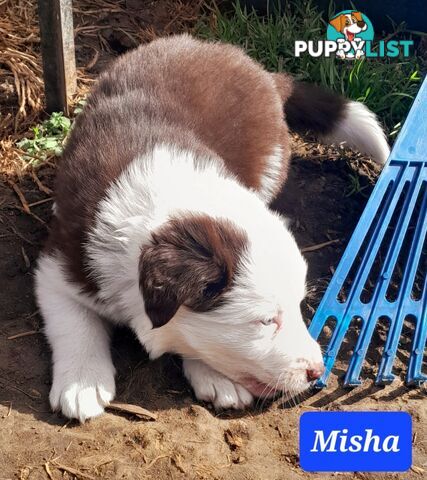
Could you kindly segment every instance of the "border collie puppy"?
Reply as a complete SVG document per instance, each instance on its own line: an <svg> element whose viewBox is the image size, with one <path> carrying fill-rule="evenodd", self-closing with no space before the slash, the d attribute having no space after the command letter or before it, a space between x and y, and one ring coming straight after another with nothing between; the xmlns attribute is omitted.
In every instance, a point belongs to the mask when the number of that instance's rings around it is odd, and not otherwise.
<svg viewBox="0 0 427 480"><path fill-rule="evenodd" d="M128 324L153 359L169 351L183 356L183 370L198 399L213 403L216 408L243 408L250 405L255 397L267 397L280 390L292 395L303 391L324 372L320 346L310 337L298 307L305 294L306 264L284 220L267 207L285 181L290 157L289 128L300 132L311 131L327 142L346 142L384 164L389 152L383 132L373 113L360 103L350 101L310 85L297 83L285 74L270 74L233 45L204 43L185 35L156 40L121 57L101 77L77 119L61 160L56 181L54 216L49 240L39 259L36 274L36 295L45 323L45 331L53 353L53 381L49 403L68 417L84 420L101 414L115 394L115 372L110 353L110 324Z"/></svg>

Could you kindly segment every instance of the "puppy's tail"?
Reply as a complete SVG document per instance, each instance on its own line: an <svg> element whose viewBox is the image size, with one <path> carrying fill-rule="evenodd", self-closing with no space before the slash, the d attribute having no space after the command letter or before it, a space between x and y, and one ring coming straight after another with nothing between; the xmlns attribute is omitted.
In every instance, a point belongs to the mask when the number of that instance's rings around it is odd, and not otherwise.
<svg viewBox="0 0 427 480"><path fill-rule="evenodd" d="M379 164L384 164L389 156L390 150L383 130L375 114L368 109L365 105L359 102L349 100L337 94L320 87L310 84L293 80L289 77L279 74L274 74L275 81L284 102L284 111L289 128L295 132L303 134L309 132L316 136L320 141L330 144L344 144L372 157L373 160Z"/></svg>

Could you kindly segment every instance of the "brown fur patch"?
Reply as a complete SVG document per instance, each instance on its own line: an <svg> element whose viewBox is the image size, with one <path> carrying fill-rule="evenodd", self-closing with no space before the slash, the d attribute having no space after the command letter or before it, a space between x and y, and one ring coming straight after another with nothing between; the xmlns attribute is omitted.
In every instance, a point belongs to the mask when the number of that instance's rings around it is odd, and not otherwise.
<svg viewBox="0 0 427 480"><path fill-rule="evenodd" d="M152 243L142 248L139 265L140 275L140 288L143 295L146 312L155 327L159 327L167 323L175 314L179 307L183 305L196 311L205 311L213 309L221 303L222 294L230 288L243 252L247 244L246 236L228 221L216 220L205 215L196 215L172 219L152 234Z"/></svg>

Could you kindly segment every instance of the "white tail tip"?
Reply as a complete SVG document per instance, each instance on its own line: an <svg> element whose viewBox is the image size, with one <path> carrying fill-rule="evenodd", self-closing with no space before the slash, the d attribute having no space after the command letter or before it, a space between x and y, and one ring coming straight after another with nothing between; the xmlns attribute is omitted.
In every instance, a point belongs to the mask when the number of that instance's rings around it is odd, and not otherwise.
<svg viewBox="0 0 427 480"><path fill-rule="evenodd" d="M384 132L377 119L376 115L363 104L355 101L349 101L345 106L344 118L339 123L332 133L322 139L327 143L344 144L349 147L356 149L362 153L370 156L378 164L383 165L387 160L390 153L390 149Z"/></svg>

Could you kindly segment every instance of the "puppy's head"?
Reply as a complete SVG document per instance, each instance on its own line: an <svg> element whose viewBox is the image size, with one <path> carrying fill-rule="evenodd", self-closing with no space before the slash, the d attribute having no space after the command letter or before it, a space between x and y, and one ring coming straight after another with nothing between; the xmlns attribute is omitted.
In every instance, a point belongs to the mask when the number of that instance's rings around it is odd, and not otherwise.
<svg viewBox="0 0 427 480"><path fill-rule="evenodd" d="M354 11L348 14L342 14L334 18L329 22L336 30L344 35L348 40L352 41L356 34L367 29L367 25L363 19L361 13L357 11Z"/></svg>
<svg viewBox="0 0 427 480"><path fill-rule="evenodd" d="M199 359L236 382L240 383L256 396L268 396L279 390L294 394L299 393L309 387L312 380L321 375L323 364L320 348L307 331L300 312L300 304L305 294L306 265L291 234L287 230L282 219L265 208L263 212L264 218L254 218L250 224L238 226L231 221L202 215L173 218L152 234L151 243L142 248L140 260L140 285L146 312L153 325L153 332L166 351L172 351L186 357Z"/></svg>

